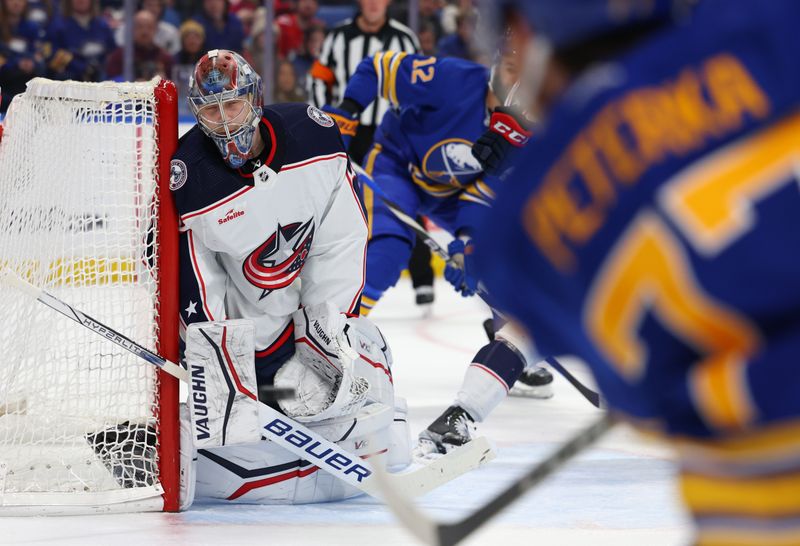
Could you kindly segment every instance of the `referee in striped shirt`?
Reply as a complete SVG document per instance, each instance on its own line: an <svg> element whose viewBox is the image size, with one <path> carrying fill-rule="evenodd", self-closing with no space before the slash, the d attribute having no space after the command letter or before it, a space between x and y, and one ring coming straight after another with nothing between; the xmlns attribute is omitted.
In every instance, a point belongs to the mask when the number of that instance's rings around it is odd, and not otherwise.
<svg viewBox="0 0 800 546"><path fill-rule="evenodd" d="M325 39L319 58L312 67L309 79L309 94L312 104L320 108L324 105L340 103L347 84L362 59L381 51L402 51L415 54L420 50L417 36L406 26L387 16L387 11L390 0L359 0L360 11L355 17L332 30ZM359 165L371 146L375 131L389 105L387 100L379 98L363 111L357 131L349 146L349 154Z"/></svg>

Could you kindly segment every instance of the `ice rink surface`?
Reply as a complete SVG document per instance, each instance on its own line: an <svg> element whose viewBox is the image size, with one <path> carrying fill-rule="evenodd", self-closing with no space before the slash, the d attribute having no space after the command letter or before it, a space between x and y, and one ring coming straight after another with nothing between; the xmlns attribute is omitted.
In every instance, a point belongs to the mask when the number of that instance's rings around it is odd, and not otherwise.
<svg viewBox="0 0 800 546"><path fill-rule="evenodd" d="M687 522L679 506L672 480L675 470L667 451L638 437L627 429L617 428L592 450L585 453L481 530L463 544L501 546L522 545L557 546L677 546L686 544L690 536ZM378 502L364 496L345 502L303 506L199 505L182 514L144 514L62 517L0 518L0 544L123 545L299 545L374 546L415 545L415 541ZM411 430L414 436L452 402L467 364L486 339L481 324L490 313L477 299L461 299L445 283L438 284L431 317L422 319L408 281L404 279L378 305L372 315L387 337L394 355L394 375L397 392L409 401ZM438 518L456 519L475 508L581 428L598 416L598 411L556 374L554 398L547 400L511 398L503 402L478 431L495 442L499 456L483 468L466 475L421 498L418 504ZM566 361L578 377L589 380L579 363Z"/></svg>

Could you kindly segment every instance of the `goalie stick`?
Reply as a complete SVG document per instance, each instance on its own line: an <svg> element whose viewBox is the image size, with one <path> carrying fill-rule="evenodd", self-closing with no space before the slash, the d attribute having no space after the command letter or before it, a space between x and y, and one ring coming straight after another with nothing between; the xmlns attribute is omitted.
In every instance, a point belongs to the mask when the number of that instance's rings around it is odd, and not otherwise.
<svg viewBox="0 0 800 546"><path fill-rule="evenodd" d="M263 425L261 429L262 434L304 460L308 460L337 478L377 498L382 497L374 477L374 470L360 464L361 459L262 402L259 407L259 416ZM384 478L392 488L408 496L421 495L493 459L495 455L486 438L480 437L420 468L389 475ZM187 370L149 350L108 326L76 309L70 305L19 277L8 268L0 271L0 282L15 288L25 295L38 301L182 381L188 383L190 379ZM286 395L286 389L272 389L268 393Z"/></svg>
<svg viewBox="0 0 800 546"><path fill-rule="evenodd" d="M375 193L397 218L412 229L425 244L436 254L449 264L452 260L447 251L433 239L429 232L412 217L404 212L397 204L392 201L361 166L353 163L353 167L357 174ZM585 398L593 405L598 408L603 408L603 403L600 394L586 386L562 365L555 357L550 356L545 358L546 362L557 371ZM477 293L490 308L502 318L506 318L504 314L491 305L488 294L483 286L479 284Z"/></svg>
<svg viewBox="0 0 800 546"><path fill-rule="evenodd" d="M433 520L418 509L412 501L400 491L393 489L393 484L386 479L389 475L384 471L376 470L375 477L386 504L405 527L421 541L432 546L450 546L455 545L551 475L571 459L590 446L612 428L615 422L609 414L605 414L592 424L578 433L545 460L532 467L523 475L481 507L462 519L454 522L444 522Z"/></svg>

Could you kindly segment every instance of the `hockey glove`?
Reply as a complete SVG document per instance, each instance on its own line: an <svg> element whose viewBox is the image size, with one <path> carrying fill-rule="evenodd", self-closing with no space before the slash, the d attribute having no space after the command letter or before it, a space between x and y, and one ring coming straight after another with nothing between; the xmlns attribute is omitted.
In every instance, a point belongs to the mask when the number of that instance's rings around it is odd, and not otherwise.
<svg viewBox="0 0 800 546"><path fill-rule="evenodd" d="M529 127L530 123L522 115L515 112L510 108L502 107L496 107L491 116L489 128L472 146L472 154L480 163L486 174L500 175L498 171L508 157L515 149L523 147L527 142L532 134Z"/></svg>
<svg viewBox="0 0 800 546"><path fill-rule="evenodd" d="M466 297L474 295L477 291L478 281L474 274L474 246L470 238L462 236L452 241L448 246L448 253L450 254L451 260L447 262L444 274L446 279L462 296Z"/></svg>
<svg viewBox="0 0 800 546"><path fill-rule="evenodd" d="M345 150L349 149L350 142L355 135L359 124L358 114L350 112L344 108L326 105L321 109L330 116L334 120L338 127L344 144Z"/></svg>

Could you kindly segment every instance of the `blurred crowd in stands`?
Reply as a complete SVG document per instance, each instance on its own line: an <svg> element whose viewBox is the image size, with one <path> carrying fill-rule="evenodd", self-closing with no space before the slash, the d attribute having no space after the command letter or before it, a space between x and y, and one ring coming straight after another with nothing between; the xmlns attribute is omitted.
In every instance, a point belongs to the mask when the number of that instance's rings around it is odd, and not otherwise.
<svg viewBox="0 0 800 546"><path fill-rule="evenodd" d="M5 112L13 96L23 91L28 80L38 75L59 80L72 79L86 81L121 80L123 72L123 44L126 24L121 0L0 0L0 89L2 93L0 112ZM187 78L192 66L207 50L224 48L240 52L260 71L263 64L266 30L265 7L253 0L139 0L133 20L134 76L136 80L148 80L157 75L179 81ZM363 9L382 11L385 25L391 16L406 24L408 16L407 2L384 0L333 1L303 0L275 0L275 14L273 30L275 58L274 102L302 102L308 99L311 86L311 70L320 55L327 34L349 17L358 17ZM473 0L418 0L419 42L420 54L454 56L484 62L470 49L476 22L476 12Z"/></svg>

